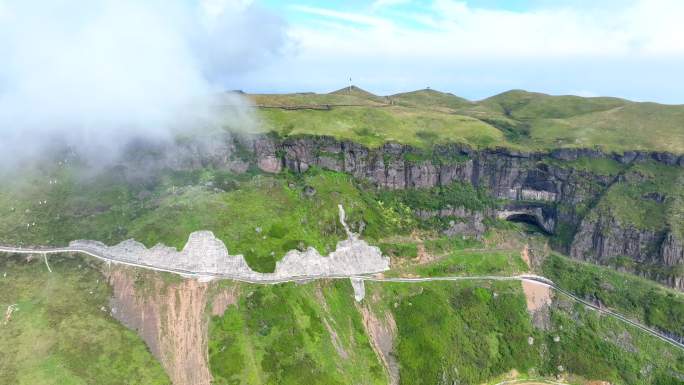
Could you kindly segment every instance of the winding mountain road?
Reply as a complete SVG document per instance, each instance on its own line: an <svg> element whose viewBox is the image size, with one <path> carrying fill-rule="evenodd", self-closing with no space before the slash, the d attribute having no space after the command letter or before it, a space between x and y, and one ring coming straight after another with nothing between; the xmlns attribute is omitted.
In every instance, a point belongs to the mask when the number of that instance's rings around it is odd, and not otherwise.
<svg viewBox="0 0 684 385"><path fill-rule="evenodd" d="M98 259L108 263L122 264L151 270L168 272L178 274L187 277L193 277L202 280L227 279L256 284L273 284L308 281L318 279L349 279L373 282L383 282L406 283L456 281L526 281L543 285L552 289L587 307L606 315L613 317L678 348L684 350L684 344L658 331L611 310L597 305L577 296L566 290L557 286L554 282L545 277L531 274L526 274L511 276L497 276L493 275L479 276L415 277L411 278L393 277L382 277L375 275L364 275L340 276L328 275L306 276L294 276L276 279L248 279L227 274L220 274L209 272L188 271L181 269L161 268L150 265L117 260L105 255L100 254L97 250L83 247L31 248L23 248L4 246L0 246L0 253L21 254L43 254L47 267L47 255L51 254L72 253L82 253Z"/></svg>

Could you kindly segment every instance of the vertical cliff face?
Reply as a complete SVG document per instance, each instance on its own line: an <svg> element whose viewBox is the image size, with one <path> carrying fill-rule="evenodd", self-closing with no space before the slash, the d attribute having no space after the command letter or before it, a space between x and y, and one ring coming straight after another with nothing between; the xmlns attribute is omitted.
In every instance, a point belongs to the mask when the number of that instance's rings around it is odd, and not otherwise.
<svg viewBox="0 0 684 385"><path fill-rule="evenodd" d="M681 257L683 241L665 228L650 228L618 220L605 210L598 215L594 212L597 205L603 205L604 194L617 182L622 181L622 174L633 165L652 163L681 172L684 158L665 153L627 152L623 154L607 154L594 150L559 150L548 153L528 153L503 149L482 150L476 151L465 146L453 145L437 146L429 152L394 143L388 143L377 149L369 149L353 142L340 141L326 137L302 137L278 141L268 138L259 138L253 143L256 159L266 159L270 165L274 159L280 159L279 167L261 168L265 171L285 169L295 172L303 172L313 166L349 173L356 177L370 180L383 188L396 189L434 187L456 182L466 182L484 188L492 195L505 201L498 217L507 218L523 215L530 217L544 230L553 235L556 248L577 258L604 264L612 264L616 257L629 257L634 263L624 268L681 289L680 267L684 262Z"/></svg>
<svg viewBox="0 0 684 385"><path fill-rule="evenodd" d="M684 291L684 241L673 233L669 232L665 236L661 245L660 252L665 266L671 266L672 270L664 277L669 285L678 289Z"/></svg>
<svg viewBox="0 0 684 385"><path fill-rule="evenodd" d="M684 264L684 243L672 232L668 232L665 236L661 244L659 252L663 259L662 258L663 263L669 266L674 266Z"/></svg>
<svg viewBox="0 0 684 385"><path fill-rule="evenodd" d="M659 246L662 242L660 234L654 231L638 229L632 226L622 224L613 217L609 216L604 216L597 218L587 218L581 225L573 240L570 251L573 258L603 263L609 263L611 258L617 256L631 256L643 263L662 263L664 259L660 258Z"/></svg>
<svg viewBox="0 0 684 385"><path fill-rule="evenodd" d="M610 265L654 279L683 290L681 279L684 265L682 250L684 243L684 235L681 230L684 221L682 199L684 188L682 181L684 169L680 167L670 167L655 163L633 165L605 190L592 208L583 218L570 246L570 255L575 258Z"/></svg>
<svg viewBox="0 0 684 385"><path fill-rule="evenodd" d="M349 173L358 178L370 180L381 187L390 189L423 188L448 185L453 182L462 182L486 189L490 194L507 202L503 208L515 215L526 213L536 216L533 212L540 211L543 215L538 216L544 230L570 237L580 222L583 209L591 205L610 184L613 177L564 166L562 159L572 156L564 152L555 154L526 153L502 149L476 151L471 148L454 144L439 146L427 151L390 142L377 149L370 149L353 142L340 141L327 137L302 137L277 141L271 138L261 137L254 141L255 157L270 165L262 171L286 169L295 172L303 172L314 166ZM565 239L557 245L567 252L570 239ZM272 159L280 159L279 167L272 167Z"/></svg>
<svg viewBox="0 0 684 385"><path fill-rule="evenodd" d="M387 143L373 150L357 143L326 137L301 136L282 139L269 136L258 136L245 139L227 136L197 143L182 143L171 151L157 151L153 153L173 153L175 157L147 162L144 155L136 161L174 169L190 169L203 165L240 172L250 167L271 173L287 170L298 173L316 167L348 173L357 178L369 180L380 187L391 189L423 188L448 185L453 182L468 183L484 189L503 202L498 212L490 212L485 215L533 221L550 234L555 248L574 257L599 263L611 263L618 257L627 257L635 263L622 267L681 289L684 261L681 256L684 240L674 228L684 227L682 215L673 215L667 226L641 226L637 217L651 215L638 209L644 201L652 201L649 205L672 206L674 188L664 193L660 192L660 181L684 174L684 157L672 154L631 151L619 154L607 154L597 150L579 149L562 149L544 153L524 152L507 149L490 149L476 150L459 144L439 145L427 150L394 143ZM632 207L620 208L634 211L635 215L615 215L605 207L617 201L618 208L625 205L613 198L625 192L613 187L622 185L625 171L641 164L653 164L668 170L660 176L656 175L648 182L654 185L653 191L632 197Z"/></svg>
<svg viewBox="0 0 684 385"><path fill-rule="evenodd" d="M589 216L583 220L577 232L574 236L570 249L570 257L600 264L607 264L615 266L622 270L638 274L684 291L684 276L682 268L684 264L684 240L669 230L640 229L631 224L622 223L612 215L608 214L602 216Z"/></svg>

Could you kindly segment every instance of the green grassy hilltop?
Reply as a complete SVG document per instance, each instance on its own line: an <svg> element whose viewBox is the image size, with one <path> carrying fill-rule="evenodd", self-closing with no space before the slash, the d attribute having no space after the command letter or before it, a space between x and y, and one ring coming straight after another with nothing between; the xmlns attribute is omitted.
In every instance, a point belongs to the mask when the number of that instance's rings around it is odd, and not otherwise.
<svg viewBox="0 0 684 385"><path fill-rule="evenodd" d="M533 151L560 148L600 148L606 151L620 152L630 150L663 151L684 154L684 106L632 102L624 99L601 97L555 96L518 90L509 91L474 103L454 95L429 89L380 97L354 87L329 94L314 94L254 95L250 96L263 118L263 129L289 134L331 135L339 138L350 139L371 146L377 146L389 140L420 146L428 146L436 142L459 142L478 147L508 147Z"/></svg>

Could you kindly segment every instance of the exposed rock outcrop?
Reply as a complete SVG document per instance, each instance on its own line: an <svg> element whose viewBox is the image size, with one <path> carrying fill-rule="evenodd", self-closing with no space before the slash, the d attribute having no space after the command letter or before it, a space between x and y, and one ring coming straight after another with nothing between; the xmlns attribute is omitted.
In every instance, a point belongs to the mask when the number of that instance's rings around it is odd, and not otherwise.
<svg viewBox="0 0 684 385"><path fill-rule="evenodd" d="M485 218L491 218L495 215L493 210L483 210L485 211L470 210L463 207L446 207L439 210L416 210L415 214L418 218L427 219L435 217L452 218L448 227L442 232L448 236L471 236L479 239L486 231L486 227L483 222Z"/></svg>
<svg viewBox="0 0 684 385"><path fill-rule="evenodd" d="M104 256L115 261L206 278L219 277L251 281L280 281L295 278L328 277L333 276L347 276L380 272L389 269L389 258L382 256L379 248L357 239L349 239L338 242L337 248L327 256L322 256L315 248L309 248L305 251L291 250L277 263L274 273L259 273L250 268L242 255L230 255L224 244L209 231L191 232L188 242L182 251L159 244L149 249L142 244L133 240L128 240L114 246L107 246L100 242L80 240L71 242L70 247Z"/></svg>
<svg viewBox="0 0 684 385"><path fill-rule="evenodd" d="M224 243L218 239L209 231L199 231L191 233L185 247L181 250L159 244L149 249L137 241L127 240L111 247L97 241L79 240L70 243L70 247L104 257L115 262L141 266L209 279L214 277L229 278L254 282L284 281L295 278L305 278L347 276L381 272L389 269L389 258L382 255L378 247L370 245L351 232L345 221L344 209L339 205L341 223L347 233L348 238L337 243L337 248L324 258L316 249L309 247L306 251L291 250L276 264L274 273L262 273L254 271L249 267L243 255L230 255Z"/></svg>
<svg viewBox="0 0 684 385"><path fill-rule="evenodd" d="M502 148L477 150L461 144L438 145L427 151L396 143L386 143L378 148L372 149L351 141L322 136L296 136L283 139L265 135L248 138L215 137L208 141L181 143L171 152L174 156L148 162L150 150L128 162L128 168L136 168L141 162L148 167L165 167L173 169L183 169L207 165L221 169L245 168L245 163L272 174L283 171L304 172L313 166L348 173L355 177L368 180L383 188L398 189L443 186L456 181L472 184L507 202L499 213L467 213L464 222L453 221L452 234L477 234L481 229L479 216L508 218L533 222L546 232L554 235L554 247L577 258L603 263L616 256L631 256L637 264L648 263L663 267L680 266L682 241L663 232L653 232L612 223L585 220L585 216L606 190L619 179L619 175L607 175L567 165L581 159L613 161L617 166L649 161L673 167L684 167L684 156L661 152L628 151L623 153L607 153L594 149L560 149L547 152L525 152ZM660 274L656 279L681 288L682 276ZM444 213L423 213L419 215L440 215ZM163 151L151 151L153 155Z"/></svg>
<svg viewBox="0 0 684 385"><path fill-rule="evenodd" d="M657 256L657 246L661 243L658 234L652 231L635 228L631 226L622 226L613 216L603 215L595 219L589 218L582 223L572 243L570 255L574 258L607 264L612 256L632 256L640 259L640 262L656 262L651 259Z"/></svg>
<svg viewBox="0 0 684 385"><path fill-rule="evenodd" d="M616 264L616 258L627 257L632 263L626 264L618 263L621 269L647 277L684 291L684 277L681 272L684 265L684 240L678 238L675 233L636 228L632 225L624 225L608 212L602 215L590 216L584 219L574 237L570 250L570 256L574 258L601 264Z"/></svg>
<svg viewBox="0 0 684 385"><path fill-rule="evenodd" d="M684 242L676 237L673 232L668 232L665 236L661 244L660 254L663 259L663 263L668 266L675 266L684 264Z"/></svg>

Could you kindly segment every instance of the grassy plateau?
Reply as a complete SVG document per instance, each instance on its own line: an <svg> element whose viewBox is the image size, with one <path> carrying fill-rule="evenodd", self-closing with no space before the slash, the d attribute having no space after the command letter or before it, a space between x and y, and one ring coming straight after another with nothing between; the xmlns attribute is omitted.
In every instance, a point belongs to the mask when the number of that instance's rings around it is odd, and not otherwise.
<svg viewBox="0 0 684 385"><path fill-rule="evenodd" d="M263 119L262 130L273 130L285 135L296 134L328 135L356 141L375 148L387 141L394 141L424 148L434 143L459 142L478 148L489 147L507 147L516 149L537 151L561 148L598 148L610 152L620 152L633 150L664 151L680 154L684 153L684 106L633 102L624 99L601 97L555 96L518 90L509 91L477 102L472 102L451 94L428 89L380 97L354 87L327 94L250 95Z"/></svg>

